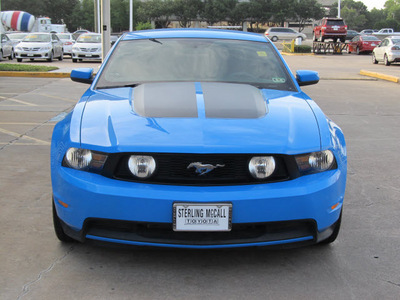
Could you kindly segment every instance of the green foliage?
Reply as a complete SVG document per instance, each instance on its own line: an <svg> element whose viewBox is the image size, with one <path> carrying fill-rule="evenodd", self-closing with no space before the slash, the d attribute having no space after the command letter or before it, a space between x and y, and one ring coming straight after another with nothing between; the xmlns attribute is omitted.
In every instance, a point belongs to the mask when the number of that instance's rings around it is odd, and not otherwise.
<svg viewBox="0 0 400 300"><path fill-rule="evenodd" d="M152 26L150 22L142 23L144 22L141 22L137 23L135 28L137 31L142 30L152 29Z"/></svg>
<svg viewBox="0 0 400 300"><path fill-rule="evenodd" d="M29 72L46 72L55 70L59 69L58 67L44 66L35 65L19 64L15 64L1 63L0 66L0 71L10 71Z"/></svg>
<svg viewBox="0 0 400 300"><path fill-rule="evenodd" d="M312 47L308 45L295 45L294 48L294 52L297 53L311 53Z"/></svg>

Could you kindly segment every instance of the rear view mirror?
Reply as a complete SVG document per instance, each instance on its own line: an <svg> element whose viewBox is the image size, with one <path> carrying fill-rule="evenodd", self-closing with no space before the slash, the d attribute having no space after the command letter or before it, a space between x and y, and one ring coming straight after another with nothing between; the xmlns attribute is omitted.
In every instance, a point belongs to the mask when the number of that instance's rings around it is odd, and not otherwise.
<svg viewBox="0 0 400 300"><path fill-rule="evenodd" d="M299 85L299 86L303 86L315 84L319 82L319 77L318 72L314 71L304 70L298 70L296 73L296 79Z"/></svg>
<svg viewBox="0 0 400 300"><path fill-rule="evenodd" d="M91 84L93 81L93 68L79 68L71 71L70 77L72 81L74 81L82 83Z"/></svg>

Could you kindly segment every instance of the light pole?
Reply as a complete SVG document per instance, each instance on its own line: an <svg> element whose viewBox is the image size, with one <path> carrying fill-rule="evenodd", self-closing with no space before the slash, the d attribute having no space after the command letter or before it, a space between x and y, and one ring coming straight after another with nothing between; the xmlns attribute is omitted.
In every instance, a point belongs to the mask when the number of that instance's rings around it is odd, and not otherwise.
<svg viewBox="0 0 400 300"><path fill-rule="evenodd" d="M341 0L338 0L338 18L342 17L341 16Z"/></svg>
<svg viewBox="0 0 400 300"><path fill-rule="evenodd" d="M102 44L102 58L104 62L104 60L111 46L110 41L111 24L110 19L110 0L101 0L101 22Z"/></svg>
<svg viewBox="0 0 400 300"><path fill-rule="evenodd" d="M129 24L129 31L132 32L133 30L133 0L130 0L130 6L129 21L130 19Z"/></svg>

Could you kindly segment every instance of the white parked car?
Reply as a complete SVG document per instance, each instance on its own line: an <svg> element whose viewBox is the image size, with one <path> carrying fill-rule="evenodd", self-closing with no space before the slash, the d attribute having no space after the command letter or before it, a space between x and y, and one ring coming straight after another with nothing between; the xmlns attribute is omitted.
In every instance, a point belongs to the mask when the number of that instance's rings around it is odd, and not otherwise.
<svg viewBox="0 0 400 300"><path fill-rule="evenodd" d="M102 51L101 34L93 33L84 33L79 36L76 42L72 48L72 61L75 62L85 60L102 60Z"/></svg>
<svg viewBox="0 0 400 300"><path fill-rule="evenodd" d="M72 56L72 48L75 42L75 40L72 34L70 33L58 33L57 35L62 42L63 43L63 47L64 55L68 55Z"/></svg>
<svg viewBox="0 0 400 300"><path fill-rule="evenodd" d="M291 28L281 27L272 27L268 29L267 29L265 33L265 36L269 38L270 40L274 42L280 40L290 40L298 38L300 38L304 41L306 39L306 35L295 30Z"/></svg>
<svg viewBox="0 0 400 300"><path fill-rule="evenodd" d="M32 61L36 59L45 59L50 62L55 58L58 58L60 61L63 60L63 45L62 43L55 33L48 33L39 32L28 34L15 48L15 56L20 63L24 59L29 59Z"/></svg>
<svg viewBox="0 0 400 300"><path fill-rule="evenodd" d="M11 61L14 57L13 48L11 40L8 38L6 34L0 34L1 41L0 44L0 62L3 58L8 57Z"/></svg>
<svg viewBox="0 0 400 300"><path fill-rule="evenodd" d="M396 62L400 62L400 36L391 36L386 38L381 42L379 46L375 47L372 53L372 61L375 65L379 62L384 62L385 65L388 66L392 63Z"/></svg>
<svg viewBox="0 0 400 300"><path fill-rule="evenodd" d="M14 33L8 33L6 34L11 41L14 48L15 50L15 46L21 42L23 38L25 38L28 33L21 32L18 32Z"/></svg>

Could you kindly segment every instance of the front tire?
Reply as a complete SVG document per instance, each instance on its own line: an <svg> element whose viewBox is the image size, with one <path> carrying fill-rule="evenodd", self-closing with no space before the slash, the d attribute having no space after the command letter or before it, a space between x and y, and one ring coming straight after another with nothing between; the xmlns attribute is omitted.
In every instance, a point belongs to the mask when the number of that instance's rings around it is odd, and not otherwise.
<svg viewBox="0 0 400 300"><path fill-rule="evenodd" d="M375 56L375 53L373 53L372 56L372 63L374 64L378 64L378 62Z"/></svg>
<svg viewBox="0 0 400 300"><path fill-rule="evenodd" d="M359 55L360 55L360 50L358 46L356 49L356 54Z"/></svg>
<svg viewBox="0 0 400 300"><path fill-rule="evenodd" d="M17 62L22 62L22 58L17 58Z"/></svg>
<svg viewBox="0 0 400 300"><path fill-rule="evenodd" d="M62 52L59 58L59 61L62 61L63 59L63 54Z"/></svg>
<svg viewBox="0 0 400 300"><path fill-rule="evenodd" d="M53 51L52 53L51 51L49 58L47 60L48 62L52 62L54 57Z"/></svg>
<svg viewBox="0 0 400 300"><path fill-rule="evenodd" d="M390 63L386 54L384 56L384 63L386 66L390 66L391 63Z"/></svg>
<svg viewBox="0 0 400 300"><path fill-rule="evenodd" d="M67 235L65 233L62 227L61 222L58 216L55 208L54 199L53 198L52 202L53 222L55 233L58 239L63 242L68 243L74 242L74 239L73 239Z"/></svg>
<svg viewBox="0 0 400 300"><path fill-rule="evenodd" d="M14 58L14 54L15 56L13 49L9 57L8 58L9 60L13 60Z"/></svg>

